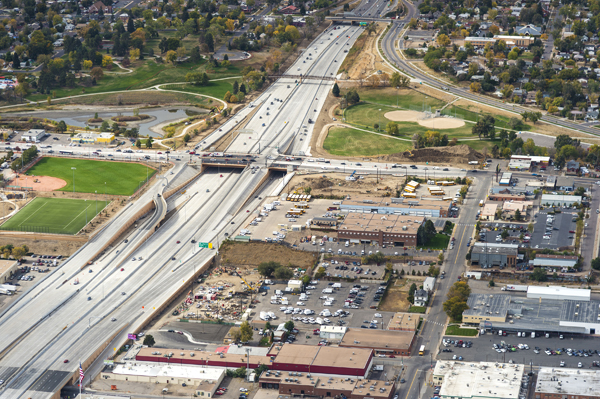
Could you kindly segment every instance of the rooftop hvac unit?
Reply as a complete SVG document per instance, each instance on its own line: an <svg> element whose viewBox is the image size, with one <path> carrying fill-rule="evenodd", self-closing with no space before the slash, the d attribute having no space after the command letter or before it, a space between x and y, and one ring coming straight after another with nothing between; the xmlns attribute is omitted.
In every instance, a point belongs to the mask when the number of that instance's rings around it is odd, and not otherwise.
<svg viewBox="0 0 600 399"><path fill-rule="evenodd" d="M374 391L374 388L372 387L368 390L373 391Z"/></svg>
<svg viewBox="0 0 600 399"><path fill-rule="evenodd" d="M195 356L195 353L194 352L190 352L190 356L193 357Z"/></svg>

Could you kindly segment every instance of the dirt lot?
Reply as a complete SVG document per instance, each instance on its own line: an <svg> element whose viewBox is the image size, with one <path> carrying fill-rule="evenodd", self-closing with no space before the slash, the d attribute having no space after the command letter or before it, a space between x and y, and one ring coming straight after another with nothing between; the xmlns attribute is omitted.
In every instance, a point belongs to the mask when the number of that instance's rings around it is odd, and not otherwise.
<svg viewBox="0 0 600 399"><path fill-rule="evenodd" d="M70 256L78 249L85 244L85 242L81 242L65 240L66 241L58 240L41 240L33 238L19 238L0 236L0 246L10 244L17 246L27 245L30 251L37 254L44 254L57 255Z"/></svg>
<svg viewBox="0 0 600 399"><path fill-rule="evenodd" d="M339 197L349 195L366 194L382 197L391 195L395 195L396 188L405 182L405 178L386 175L382 178L381 175L377 181L376 175L364 175L364 178L353 181L349 181L345 180L347 175L336 173L320 174L308 174L302 175L296 174L289 183L290 191L303 191L303 187L311 187L311 195L328 197L333 196Z"/></svg>
<svg viewBox="0 0 600 399"><path fill-rule="evenodd" d="M395 280L395 284L389 288L386 295L378 306L378 310L383 311L403 312L407 312L411 305L407 300L408 292L411 286L414 282L417 286L417 288L422 285L426 277L414 276L407 276L404 278Z"/></svg>
<svg viewBox="0 0 600 399"><path fill-rule="evenodd" d="M342 80L349 79L365 79L373 73L379 70L391 74L393 71L382 59L378 54L377 49L377 39L386 26L385 24L377 24L377 30L375 34L369 35L365 32L361 34L349 52L339 71L343 71Z"/></svg>
<svg viewBox="0 0 600 399"><path fill-rule="evenodd" d="M257 267L261 262L272 261L278 262L284 265L292 264L295 266L305 269L312 267L316 260L315 254L294 250L282 245L275 245L267 243L250 243L228 242L221 246L221 257L223 265L248 266Z"/></svg>
<svg viewBox="0 0 600 399"><path fill-rule="evenodd" d="M19 208L19 209L23 207L27 202L28 201L23 199L23 200L0 201L0 217L3 217L11 213L15 208L15 203ZM2 220L0 220L1 224Z"/></svg>
<svg viewBox="0 0 600 399"><path fill-rule="evenodd" d="M464 164L470 161L480 160L484 159L484 156L467 145L459 145L451 147L433 147L415 150L407 151L382 157L385 161L392 162L412 162L416 163L425 162L439 163L446 162L450 162L454 164Z"/></svg>

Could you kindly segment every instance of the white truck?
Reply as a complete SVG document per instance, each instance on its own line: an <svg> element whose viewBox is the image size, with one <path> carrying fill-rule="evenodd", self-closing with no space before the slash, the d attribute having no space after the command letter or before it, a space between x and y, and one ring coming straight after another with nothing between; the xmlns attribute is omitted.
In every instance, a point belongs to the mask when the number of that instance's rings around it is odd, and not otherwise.
<svg viewBox="0 0 600 399"><path fill-rule="evenodd" d="M507 285L503 287L502 286L501 291L506 291L523 292L527 292L528 286L526 285Z"/></svg>
<svg viewBox="0 0 600 399"><path fill-rule="evenodd" d="M477 161L469 161L468 164L471 165L477 165L480 163Z"/></svg>

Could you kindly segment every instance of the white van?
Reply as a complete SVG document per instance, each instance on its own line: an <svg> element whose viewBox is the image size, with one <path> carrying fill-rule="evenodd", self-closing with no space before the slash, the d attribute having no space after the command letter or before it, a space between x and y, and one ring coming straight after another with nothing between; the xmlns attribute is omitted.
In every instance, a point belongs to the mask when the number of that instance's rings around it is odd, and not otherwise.
<svg viewBox="0 0 600 399"><path fill-rule="evenodd" d="M349 241L346 241L345 243L345 247L349 247Z"/></svg>

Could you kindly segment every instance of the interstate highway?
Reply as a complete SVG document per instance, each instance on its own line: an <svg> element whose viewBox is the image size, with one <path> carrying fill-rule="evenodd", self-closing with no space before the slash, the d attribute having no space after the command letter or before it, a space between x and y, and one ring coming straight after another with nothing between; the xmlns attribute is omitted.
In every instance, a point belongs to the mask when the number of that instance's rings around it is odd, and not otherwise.
<svg viewBox="0 0 600 399"><path fill-rule="evenodd" d="M248 194L254 190L267 172L263 167L253 174L248 168L240 172L221 168L221 173L208 172L202 175L186 191L187 199L177 212L135 250L164 210L163 197L156 196L167 188L160 179L172 179L171 175L162 176L142 197L119 214L110 225L33 289L23 295L0 318L0 353L0 376L5 382L0 389L0 396L8 398L49 398L60 389L77 370L78 361L90 358L116 335L118 344L125 342L127 332L134 331L144 324L152 311L167 301L173 292L186 285L197 267L202 266L214 256L215 251L198 249L191 241L210 242L224 239L226 234L233 234L249 211L258 205L259 200L252 200L238 213ZM290 124L296 123L315 109L319 112L323 103L313 104L305 98L317 94L320 84L318 79L300 85L290 93L282 110L274 116L276 124L292 118ZM345 55L341 46L350 48L362 28L350 27L332 31L340 35L338 46L333 38L321 57L313 57L315 73L336 73ZM93 265L85 267L85 263L111 238L120 225L131 218L140 205L153 200L159 205L155 212L140 222L140 226L130 235L128 243L121 243L113 247ZM293 137L294 129L262 131L261 140L265 145ZM216 135L227 134L226 126L232 127L253 109L249 106L230 120ZM244 145L240 136L231 145L232 150L248 152L250 147ZM277 180L265 183L264 192L270 194ZM257 114L249 122L252 127L262 121ZM178 173L188 166L177 162L174 172ZM323 99L332 82L323 85ZM308 62L302 67L307 73L311 67ZM263 165L264 156L255 165ZM315 42L326 41L321 35ZM349 46L342 45L347 41L351 41ZM143 260L130 260L141 256ZM79 278L79 285L72 284Z"/></svg>

